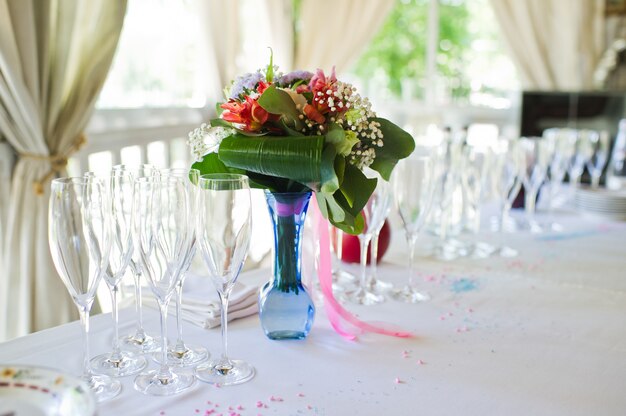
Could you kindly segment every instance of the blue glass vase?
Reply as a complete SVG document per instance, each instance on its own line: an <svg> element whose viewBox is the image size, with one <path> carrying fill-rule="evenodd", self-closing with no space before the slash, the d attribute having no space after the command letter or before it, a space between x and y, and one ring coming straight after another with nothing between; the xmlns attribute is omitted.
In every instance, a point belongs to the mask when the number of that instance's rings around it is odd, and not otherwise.
<svg viewBox="0 0 626 416"><path fill-rule="evenodd" d="M259 314L262 327L267 337L274 340L291 339L304 339L308 334L314 321L315 309L312 299L301 282L301 241L305 218L312 192L300 193L274 193L266 191L266 198L273 225L275 245L273 275L271 280L262 287L259 297Z"/></svg>

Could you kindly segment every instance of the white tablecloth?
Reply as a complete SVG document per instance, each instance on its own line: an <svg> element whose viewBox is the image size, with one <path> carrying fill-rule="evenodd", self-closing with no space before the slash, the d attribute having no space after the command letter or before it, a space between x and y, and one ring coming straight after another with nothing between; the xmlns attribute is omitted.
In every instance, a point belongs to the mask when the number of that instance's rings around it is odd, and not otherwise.
<svg viewBox="0 0 626 416"><path fill-rule="evenodd" d="M305 341L270 341L262 334L257 315L232 322L229 327L230 357L244 359L256 366L257 376L250 382L238 386L218 388L202 383L175 397L147 397L133 390L133 377L123 378L123 395L99 405L99 415L187 415L213 413L251 415L417 415L626 415L626 224L567 217L561 220L567 229L563 234L534 235L523 233L507 236L507 243L521 250L518 259L465 259L447 263L429 258L418 258L419 285L433 297L429 302L413 305L391 301L372 307L347 306L364 320L393 322L416 333L414 339L401 339L369 334L352 343L343 339L331 330L321 302L317 302L317 317L311 334ZM0 363L24 363L49 366L80 374L80 323L75 322L0 344ZM380 276L397 284L405 283L406 274L402 232L396 231L393 238L394 249L380 269ZM112 334L109 314L92 317L92 355L107 352ZM205 330L186 323L186 341L206 345L214 355L219 354L220 329ZM133 310L121 311L121 332L133 329ZM147 310L147 328L153 335L158 333L157 311ZM169 334L175 333L174 321L170 319ZM243 283L256 277L241 276Z"/></svg>

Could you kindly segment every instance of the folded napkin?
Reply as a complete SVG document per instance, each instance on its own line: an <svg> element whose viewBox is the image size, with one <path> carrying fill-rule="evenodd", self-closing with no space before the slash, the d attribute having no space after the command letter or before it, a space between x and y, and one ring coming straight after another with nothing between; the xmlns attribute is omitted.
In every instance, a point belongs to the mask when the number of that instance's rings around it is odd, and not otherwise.
<svg viewBox="0 0 626 416"><path fill-rule="evenodd" d="M182 319L204 328L213 328L221 325L221 307L218 295L209 277L190 272L186 278L183 286L182 305ZM258 306L257 302L259 287L253 284L245 284L237 281L234 286L230 295L227 320L230 321L258 313ZM156 301L150 290L144 290L142 298L149 306L156 306ZM168 310L170 315L175 315L175 303L173 302Z"/></svg>

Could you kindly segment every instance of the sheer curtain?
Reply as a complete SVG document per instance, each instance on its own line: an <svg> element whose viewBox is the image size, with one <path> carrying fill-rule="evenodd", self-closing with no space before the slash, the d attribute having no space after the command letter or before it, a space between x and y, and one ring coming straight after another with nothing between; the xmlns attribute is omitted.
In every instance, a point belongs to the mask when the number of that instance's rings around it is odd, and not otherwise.
<svg viewBox="0 0 626 416"><path fill-rule="evenodd" d="M519 72L524 88L542 90L573 90L590 89L593 85L593 73L603 52L605 44L605 33L604 0L491 0L494 11Z"/></svg>
<svg viewBox="0 0 626 416"><path fill-rule="evenodd" d="M223 89L236 75L236 61L239 50L240 34L239 12L240 4L239 0L212 0L208 1L200 0L194 3L202 25L203 36L201 40L204 45L203 49L207 60L208 70L207 76L210 81L207 94L211 108L214 103L223 99Z"/></svg>
<svg viewBox="0 0 626 416"><path fill-rule="evenodd" d="M346 70L357 59L380 28L395 4L393 0L340 0L302 0L300 14L300 28L295 57L295 68L312 70L322 68L328 71L334 64L338 72Z"/></svg>
<svg viewBox="0 0 626 416"><path fill-rule="evenodd" d="M126 8L126 0L93 0L80 2L64 0L0 0L0 131L19 156L13 172L6 225L3 229L3 272L0 278L0 339L11 338L76 319L75 309L53 266L48 245L47 216L50 178L65 173L66 160L84 141L83 131L92 113L97 96L105 80L119 37Z"/></svg>

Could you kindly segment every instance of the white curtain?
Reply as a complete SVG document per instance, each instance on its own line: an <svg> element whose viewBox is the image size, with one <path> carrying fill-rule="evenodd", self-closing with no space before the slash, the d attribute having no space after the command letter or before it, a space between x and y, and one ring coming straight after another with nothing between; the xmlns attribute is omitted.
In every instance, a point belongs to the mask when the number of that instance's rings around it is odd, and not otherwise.
<svg viewBox="0 0 626 416"><path fill-rule="evenodd" d="M0 0L0 131L19 156L13 172L6 226L3 230L3 268L0 282L0 340L18 336L76 319L75 309L53 265L48 244L47 216L50 179L63 173L67 157L78 148L84 139L82 133L90 117L111 63L119 37L126 8L126 0L95 0L85 1L63 0Z"/></svg>
<svg viewBox="0 0 626 416"><path fill-rule="evenodd" d="M605 48L605 31L604 0L491 0L494 11L510 50L525 89L548 90L582 90L592 88L594 71Z"/></svg>
<svg viewBox="0 0 626 416"><path fill-rule="evenodd" d="M331 66L335 65L338 72L346 70L357 59L380 28L395 5L395 0L302 0L300 14L300 30L298 35L295 59L295 68L313 70L320 68L330 71Z"/></svg>
<svg viewBox="0 0 626 416"><path fill-rule="evenodd" d="M240 32L239 11L240 5L238 0L200 0L195 3L198 13L203 33L202 41L204 45L203 50L206 51L207 79L211 82L207 86L207 97L211 107L215 102L223 101L223 89L236 75L236 61L239 51Z"/></svg>
<svg viewBox="0 0 626 416"><path fill-rule="evenodd" d="M264 0L265 19L269 31L271 46L274 53L274 61L280 68L285 73L299 68L294 68L294 25L293 0Z"/></svg>

